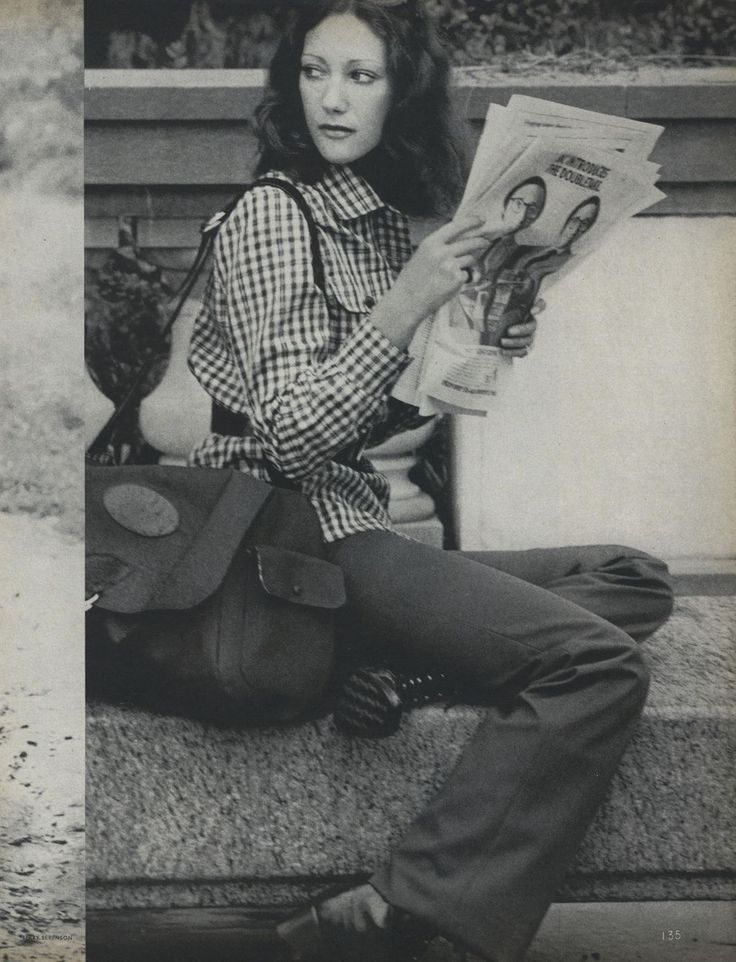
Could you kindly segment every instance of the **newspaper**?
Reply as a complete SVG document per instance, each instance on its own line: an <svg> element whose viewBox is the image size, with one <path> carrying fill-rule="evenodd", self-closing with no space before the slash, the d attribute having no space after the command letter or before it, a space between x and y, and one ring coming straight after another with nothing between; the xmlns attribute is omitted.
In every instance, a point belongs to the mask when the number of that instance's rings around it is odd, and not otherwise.
<svg viewBox="0 0 736 962"><path fill-rule="evenodd" d="M420 324L408 349L415 359L396 384L393 396L418 406L423 415L445 410L484 415L512 369L512 359L501 353L500 340L509 327L526 319L543 289L547 290L600 244L614 225L659 201L664 195L655 185L660 167L647 159L663 129L659 126L574 108L514 94L506 108L491 104L458 214L471 213L484 217L483 233L489 246L479 259L468 283L437 314Z"/></svg>

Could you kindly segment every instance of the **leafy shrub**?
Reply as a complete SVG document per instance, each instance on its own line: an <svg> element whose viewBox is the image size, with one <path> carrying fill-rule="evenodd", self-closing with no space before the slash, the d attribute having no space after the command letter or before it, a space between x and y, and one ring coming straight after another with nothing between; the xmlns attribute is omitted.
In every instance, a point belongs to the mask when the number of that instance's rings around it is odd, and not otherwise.
<svg viewBox="0 0 736 962"><path fill-rule="evenodd" d="M674 50L690 55L701 55L732 56L736 50L736 18L733 3L720 3L709 0L683 0L683 2L666 4L656 15L655 23Z"/></svg>
<svg viewBox="0 0 736 962"><path fill-rule="evenodd" d="M127 394L143 364L151 360L151 367L140 388L140 399L146 396L158 385L166 368L170 347L170 337L162 338L161 333L167 317L165 306L171 291L162 278L160 268L144 261L127 238L122 246L108 257L101 267L87 269L85 281L85 359L89 371L98 388L117 405ZM145 459L144 444L137 425L139 405L135 404L126 424L121 425L117 433L117 444L126 444L131 451L130 459Z"/></svg>
<svg viewBox="0 0 736 962"><path fill-rule="evenodd" d="M156 357L159 361L143 386L143 396L151 392L160 380L168 353L168 344L161 345L161 331L166 318L164 306L171 291L162 279L160 269L138 257L128 245L111 254L100 268L90 268L87 272L85 288L85 360L94 380L101 391L116 404L125 396L139 367L145 360Z"/></svg>
<svg viewBox="0 0 736 962"><path fill-rule="evenodd" d="M230 68L261 67L269 63L276 47L287 4L286 0L254 0L244 3L239 0L171 0L169 4L146 8L122 6L110 9L106 4L88 4L85 13L86 46L88 51L88 66L121 68L186 67Z"/></svg>
<svg viewBox="0 0 736 962"><path fill-rule="evenodd" d="M428 4L440 23L450 43L456 63L487 62L514 53L561 56L582 52L619 61L663 55L676 59L689 56L733 56L736 52L736 21L726 5L715 0L676 0L670 3L642 0L527 0L428 0Z"/></svg>
<svg viewBox="0 0 736 962"><path fill-rule="evenodd" d="M732 0L501 0L424 0L425 5L440 23L455 63L512 62L520 55L550 57L586 56L593 62L603 59L611 63L663 56L678 62L688 57L736 57L736 28ZM88 0L87 7L93 66L136 67L261 67L267 65L275 48L287 0L174 0L145 10L145 15L125 13L125 5L107 12L102 0Z"/></svg>

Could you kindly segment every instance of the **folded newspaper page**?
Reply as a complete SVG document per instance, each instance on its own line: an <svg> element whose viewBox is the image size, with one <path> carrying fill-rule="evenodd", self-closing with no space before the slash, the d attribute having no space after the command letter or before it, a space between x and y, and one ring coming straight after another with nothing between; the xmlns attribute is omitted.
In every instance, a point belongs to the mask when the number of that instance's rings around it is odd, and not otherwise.
<svg viewBox="0 0 736 962"><path fill-rule="evenodd" d="M418 405L422 414L443 411L485 415L512 368L512 360L503 354L499 345L506 329L526 319L542 291L575 268L586 255L598 248L612 227L665 196L654 186L660 168L647 158L663 129L658 126L514 95L506 108L491 104L459 213L471 212L483 216L488 247L478 260L472 277L455 298L419 326L409 349L415 360L398 381L393 393L397 398Z"/></svg>

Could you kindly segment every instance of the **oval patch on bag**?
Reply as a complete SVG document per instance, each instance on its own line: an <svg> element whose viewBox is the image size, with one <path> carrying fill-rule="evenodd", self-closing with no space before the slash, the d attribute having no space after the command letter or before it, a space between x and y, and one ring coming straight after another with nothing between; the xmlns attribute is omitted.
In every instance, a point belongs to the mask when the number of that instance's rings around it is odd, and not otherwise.
<svg viewBox="0 0 736 962"><path fill-rule="evenodd" d="M110 517L123 527L132 532L147 537L161 537L172 533L178 529L180 518L176 507L165 497L151 488L136 484L120 484L108 488L103 495L103 503Z"/></svg>

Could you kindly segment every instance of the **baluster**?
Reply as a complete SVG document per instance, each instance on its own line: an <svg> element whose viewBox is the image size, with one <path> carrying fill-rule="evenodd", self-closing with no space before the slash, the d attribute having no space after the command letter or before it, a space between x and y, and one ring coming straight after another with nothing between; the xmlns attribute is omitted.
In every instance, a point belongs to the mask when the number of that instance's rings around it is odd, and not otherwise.
<svg viewBox="0 0 736 962"><path fill-rule="evenodd" d="M172 464L184 464L191 449L209 433L210 417L210 398L189 370L187 364L188 350L194 323L200 304L191 298L185 305L172 330L171 351L167 369L160 383L142 402L140 408L140 429L147 443L162 453L161 463Z"/></svg>
<svg viewBox="0 0 736 962"><path fill-rule="evenodd" d="M423 542L441 546L443 539L442 525L436 517L433 499L409 479L409 472L418 462L417 451L430 437L435 426L432 421L415 429L399 434L368 451L367 455L377 469L388 477L391 485L391 499L389 509L391 518L402 532Z"/></svg>
<svg viewBox="0 0 736 962"><path fill-rule="evenodd" d="M84 370L83 401L85 448L89 447L105 424L114 412L114 403L102 393L94 381L85 364Z"/></svg>

